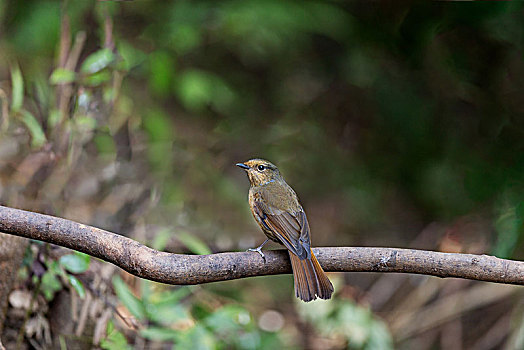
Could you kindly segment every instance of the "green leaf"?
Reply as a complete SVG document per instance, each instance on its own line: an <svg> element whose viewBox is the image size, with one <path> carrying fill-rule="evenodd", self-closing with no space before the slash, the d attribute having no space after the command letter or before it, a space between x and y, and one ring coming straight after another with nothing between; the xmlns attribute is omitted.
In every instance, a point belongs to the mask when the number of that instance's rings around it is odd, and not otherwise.
<svg viewBox="0 0 524 350"><path fill-rule="evenodd" d="M201 26L182 23L178 24L174 24L174 25L170 34L170 42L173 46L175 50L178 54L185 54L190 51L196 48L201 44L202 40Z"/></svg>
<svg viewBox="0 0 524 350"><path fill-rule="evenodd" d="M173 124L171 119L163 112L159 110L151 110L145 117L143 121L144 128L147 132L151 142L168 142L173 141L175 137Z"/></svg>
<svg viewBox="0 0 524 350"><path fill-rule="evenodd" d="M61 3L52 1L39 1L31 4L30 11L27 7L27 10L19 13L16 17L11 18L16 21L16 29L11 32L9 36L9 48L3 47L2 50L3 56L9 51L17 53L29 58L28 64L34 64L42 67L42 63L37 61L42 57L51 57L55 51L60 31L60 18ZM2 1L0 6L3 18L6 13L6 2ZM17 3L15 7L22 11L21 3ZM80 7L80 1L75 7ZM72 24L78 21L73 19ZM67 14L71 14L69 10Z"/></svg>
<svg viewBox="0 0 524 350"><path fill-rule="evenodd" d="M97 120L94 118L90 116L85 116L82 115L74 117L74 121L75 125L80 133L84 133L89 132L95 129L97 125Z"/></svg>
<svg viewBox="0 0 524 350"><path fill-rule="evenodd" d="M100 345L102 349L111 350L124 350L131 349L128 344L126 337L122 333L115 329L112 321L109 321L107 325L107 339L102 339Z"/></svg>
<svg viewBox="0 0 524 350"><path fill-rule="evenodd" d="M68 271L74 273L80 273L84 272L89 268L90 260L90 256L82 253L77 252L75 253L62 256L59 261L62 266Z"/></svg>
<svg viewBox="0 0 524 350"><path fill-rule="evenodd" d="M55 84L68 83L74 82L76 77L76 73L73 71L62 68L58 68L54 70L49 79L51 84Z"/></svg>
<svg viewBox="0 0 524 350"><path fill-rule="evenodd" d="M162 51L155 51L148 56L149 72L150 70L149 78L149 82L152 92L162 97L167 97L172 88L175 75L175 62L173 58L169 53Z"/></svg>
<svg viewBox="0 0 524 350"><path fill-rule="evenodd" d="M91 74L99 72L110 65L114 60L115 56L109 47L95 52L87 57L82 64L81 69L82 72Z"/></svg>
<svg viewBox="0 0 524 350"><path fill-rule="evenodd" d="M117 152L116 146L114 140L112 136L104 133L98 133L94 138L93 140L99 153L102 154L110 154L108 155L116 154Z"/></svg>
<svg viewBox="0 0 524 350"><path fill-rule="evenodd" d="M53 271L49 270L42 276L42 283L41 287L45 297L47 300L51 300L53 297L56 291L58 291L62 289L62 285L56 274Z"/></svg>
<svg viewBox="0 0 524 350"><path fill-rule="evenodd" d="M209 105L221 113L226 113L230 110L234 103L236 98L236 94L228 84L220 77L210 72L192 69L186 71L181 74L177 82L176 88L176 92L180 100L188 110L199 112Z"/></svg>
<svg viewBox="0 0 524 350"><path fill-rule="evenodd" d="M83 83L90 86L97 86L107 82L112 78L111 73L108 71L101 71L89 75L85 77L82 81L82 83Z"/></svg>
<svg viewBox="0 0 524 350"><path fill-rule="evenodd" d="M174 329L155 327L149 327L151 328L142 329L140 333L142 337L146 338L147 339L158 341L173 341L175 340L177 335L177 331L173 330Z"/></svg>
<svg viewBox="0 0 524 350"><path fill-rule="evenodd" d="M85 290L83 285L75 276L68 274L67 273L67 277L70 284L76 291L82 300L85 296Z"/></svg>
<svg viewBox="0 0 524 350"><path fill-rule="evenodd" d="M59 275L63 273L63 270L58 261L53 260L49 259L46 259L45 264L47 267L47 269L57 275Z"/></svg>
<svg viewBox="0 0 524 350"><path fill-rule="evenodd" d="M203 255L207 255L212 253L208 246L201 240L196 236L192 234L185 232L179 232L176 237L192 252L196 254Z"/></svg>
<svg viewBox="0 0 524 350"><path fill-rule="evenodd" d="M213 77L211 73L209 73L197 70L190 70L183 73L178 80L177 89L178 96L186 108L192 111L201 111L206 105L210 103L213 97Z"/></svg>
<svg viewBox="0 0 524 350"><path fill-rule="evenodd" d="M141 300L134 296L128 287L122 280L118 275L113 278L113 286L117 295L119 299L124 305L137 319L141 320L145 319L146 311L144 306Z"/></svg>
<svg viewBox="0 0 524 350"><path fill-rule="evenodd" d="M52 109L49 113L48 119L47 121L47 125L51 128L55 127L59 122L60 120L60 112L56 109Z"/></svg>
<svg viewBox="0 0 524 350"><path fill-rule="evenodd" d="M129 70L138 65L142 63L146 59L146 54L140 50L137 49L130 44L124 41L122 41L117 45L119 54L122 58L121 62L118 63L118 67L125 70Z"/></svg>
<svg viewBox="0 0 524 350"><path fill-rule="evenodd" d="M32 147L37 148L41 147L46 141L46 137L40 124L33 115L29 112L24 110L22 113L22 121L28 129L30 133L32 138L31 143Z"/></svg>
<svg viewBox="0 0 524 350"><path fill-rule="evenodd" d="M24 87L23 78L19 67L17 66L11 68L12 93L12 98L11 111L16 112L20 110L22 106L23 102L24 94Z"/></svg>

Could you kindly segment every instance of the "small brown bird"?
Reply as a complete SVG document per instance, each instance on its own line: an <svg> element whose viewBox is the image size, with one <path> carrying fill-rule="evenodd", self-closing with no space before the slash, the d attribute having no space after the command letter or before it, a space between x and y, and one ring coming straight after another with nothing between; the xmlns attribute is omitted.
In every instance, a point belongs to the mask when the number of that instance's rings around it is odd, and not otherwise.
<svg viewBox="0 0 524 350"><path fill-rule="evenodd" d="M264 243L257 248L249 251L256 251L265 259L261 249L270 239L285 246L289 252L294 278L295 293L297 297L306 302L314 300L318 297L322 299L329 299L334 290L332 285L316 258L311 249L310 230L306 215L293 189L287 184L276 166L264 159L252 159L243 163L235 164L244 169L247 173L251 186L249 192L249 202L253 216L268 238Z"/></svg>

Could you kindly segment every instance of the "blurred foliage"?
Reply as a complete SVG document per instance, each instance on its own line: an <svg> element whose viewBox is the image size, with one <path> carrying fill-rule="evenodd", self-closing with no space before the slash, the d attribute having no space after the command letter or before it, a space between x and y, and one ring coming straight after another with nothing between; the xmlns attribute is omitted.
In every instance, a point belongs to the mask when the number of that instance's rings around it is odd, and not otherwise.
<svg viewBox="0 0 524 350"><path fill-rule="evenodd" d="M452 3L448 2L282 1L273 0L241 1L37 1L12 2L0 0L0 150L1 198L6 204L44 211L129 235L158 249L202 254L253 247L263 239L246 206L247 179L233 164L257 156L274 161L300 195L312 228L314 245L362 245L408 246L429 229L431 237L414 248L444 248L451 240L458 251L493 254L511 259L524 259L524 104L520 93L524 79L524 5L520 2ZM161 288L151 282L139 282L140 289L111 275L113 288L120 301L142 326L138 332L115 319L108 322L102 348L130 348L134 341L161 342L181 347L198 344L203 348L247 348L302 347L328 339L332 347L362 349L392 348L392 337L372 307L352 301L361 293L368 293L371 301L379 296L369 279L353 276L349 281L361 292L349 292L343 282L334 301L290 307L293 297L290 276L214 284L195 288ZM50 300L68 284L81 295L85 292L82 278L98 267L82 255L73 254L47 259L40 278L43 293ZM80 48L77 59L63 62L61 47L66 43ZM264 315L284 324L274 329L264 327ZM392 291L386 311L400 304ZM409 282L394 290L402 294L402 287L423 288Z"/></svg>
<svg viewBox="0 0 524 350"><path fill-rule="evenodd" d="M308 321L316 327L322 335L329 339L333 339L341 343L330 347L341 348L346 346L351 349L362 349L366 350L377 349L393 349L393 344L391 336L385 323L375 318L371 310L357 306L351 302L338 300L335 302L315 301L310 305L302 304L298 304L298 309L303 318Z"/></svg>
<svg viewBox="0 0 524 350"><path fill-rule="evenodd" d="M100 345L102 349L109 350L126 350L131 348L122 332L118 331L114 326L113 322L109 322L107 329L107 337L103 339Z"/></svg>
<svg viewBox="0 0 524 350"><path fill-rule="evenodd" d="M209 297L199 298L190 298L191 289L187 287L173 288L163 288L154 283L147 281L141 281L141 298L137 298L121 279L117 277L113 281L116 293L121 301L130 313L140 321L149 325L140 331L140 336L153 341L174 343L174 347L202 349L217 348L262 349L271 349L282 346L281 342L276 334L261 331L255 324L252 316L247 309L239 305L231 304L212 308Z"/></svg>
<svg viewBox="0 0 524 350"><path fill-rule="evenodd" d="M84 284L75 276L87 271L89 267L91 258L87 255L79 252L63 255L58 259L52 257L42 249L45 246L39 242L33 249L28 250L24 260L24 264L20 271L21 276L27 277L31 276L35 287L35 295L40 293L49 301L53 300L55 293L62 290L64 286L68 286L77 293L82 300L86 294Z"/></svg>

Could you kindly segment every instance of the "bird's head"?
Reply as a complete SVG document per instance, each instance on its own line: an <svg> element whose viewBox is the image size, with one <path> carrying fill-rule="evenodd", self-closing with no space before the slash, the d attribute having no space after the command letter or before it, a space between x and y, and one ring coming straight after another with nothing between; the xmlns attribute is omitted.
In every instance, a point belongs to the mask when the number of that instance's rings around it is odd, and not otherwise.
<svg viewBox="0 0 524 350"><path fill-rule="evenodd" d="M278 169L275 165L270 162L266 160L260 159L252 159L242 163L237 163L236 165L244 169L247 173L249 179L252 186L259 186L267 184L274 181L280 181L282 178Z"/></svg>

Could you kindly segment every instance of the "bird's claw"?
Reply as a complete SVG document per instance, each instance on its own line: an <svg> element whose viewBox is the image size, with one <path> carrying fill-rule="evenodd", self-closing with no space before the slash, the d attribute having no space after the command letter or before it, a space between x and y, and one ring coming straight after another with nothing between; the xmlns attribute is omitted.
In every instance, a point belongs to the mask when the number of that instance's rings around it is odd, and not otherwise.
<svg viewBox="0 0 524 350"><path fill-rule="evenodd" d="M264 260L264 264L266 261L265 256L263 252L262 251L261 247L257 247L259 248L253 248L247 249L247 251L254 252L255 252L259 253L263 260Z"/></svg>

